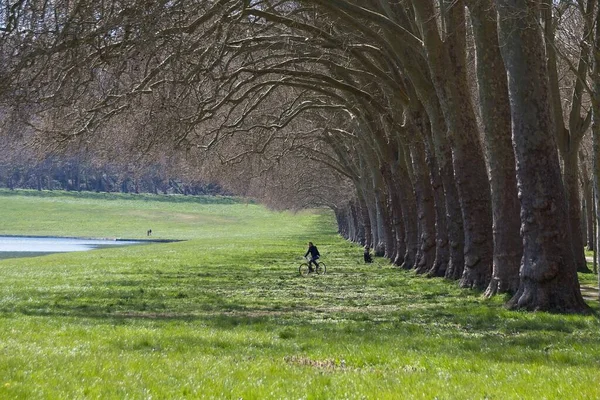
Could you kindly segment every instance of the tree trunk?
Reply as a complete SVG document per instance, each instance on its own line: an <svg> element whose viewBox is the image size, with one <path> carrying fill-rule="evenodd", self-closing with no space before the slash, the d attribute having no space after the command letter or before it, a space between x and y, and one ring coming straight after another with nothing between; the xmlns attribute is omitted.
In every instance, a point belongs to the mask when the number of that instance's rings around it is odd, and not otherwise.
<svg viewBox="0 0 600 400"><path fill-rule="evenodd" d="M393 212L393 206L391 203L392 196L390 191L394 190L395 186L392 181L387 181L384 175L391 176L391 167L387 161L381 168L382 180L384 187L382 191L382 206L384 213L384 224L385 233L384 231L385 243L385 252L384 256L391 261L393 260L396 254L396 238L395 227L392 214Z"/></svg>
<svg viewBox="0 0 600 400"><path fill-rule="evenodd" d="M490 0L469 0L468 5L471 17L476 46L476 64L480 108L484 130L486 157L489 165L492 205L494 250L492 278L485 293L487 297L503 292L515 293L518 287L519 281L519 269L522 252L522 241L520 235L519 203L518 199L514 156L511 138L511 118L506 75L498 45L497 26L495 10Z"/></svg>
<svg viewBox="0 0 600 400"><path fill-rule="evenodd" d="M364 192L367 192L365 196L369 218L370 224L370 229L371 245L373 249L375 249L379 240L379 230L377 227L378 221L377 217L377 213L375 203L375 197L373 193L373 189L370 187Z"/></svg>
<svg viewBox="0 0 600 400"><path fill-rule="evenodd" d="M395 189L391 194L392 211L392 215L396 242L395 247L395 253L392 260L393 264L400 267L404 262L404 258L406 254L407 247L406 246L406 239L405 235L406 229L404 225L404 218L402 214L402 208L400 204L400 199Z"/></svg>
<svg viewBox="0 0 600 400"><path fill-rule="evenodd" d="M396 156L396 161L393 165L393 174L394 178L398 184L397 194L399 198L402 209L403 222L405 230L405 241L406 253L403 255L401 267L405 269L410 269L414 268L416 261L416 256L418 248L418 233L416 203L414 195L413 188L408 172L408 166L404 151L398 144L398 150L395 154Z"/></svg>
<svg viewBox="0 0 600 400"><path fill-rule="evenodd" d="M372 172L364 159L367 155L362 154L359 161L362 179L361 180L361 190L363 194L366 208L368 213L369 227L369 236L371 240L371 247L375 249L376 246L379 241L379 231L377 227L378 222L375 202L374 188L372 185L373 181L371 177ZM367 149L365 152L370 150Z"/></svg>
<svg viewBox="0 0 600 400"><path fill-rule="evenodd" d="M508 308L566 312L582 312L588 308L581 295L574 261L571 256L569 236L566 198L561 176L549 99L549 91L542 33L537 22L537 16L532 3L513 0L496 0L499 16L500 31L499 36L503 60L509 76L509 92L511 105L514 149L517 166L517 178L521 207L521 231L523 235L524 250L521 264L519 289L507 304Z"/></svg>
<svg viewBox="0 0 600 400"><path fill-rule="evenodd" d="M360 189L358 189L357 192L358 201L361 215L362 227L362 234L364 238L364 242L362 244L368 248L372 248L371 224L368 210L365 198Z"/></svg>
<svg viewBox="0 0 600 400"><path fill-rule="evenodd" d="M430 175L434 197L435 211L435 221L436 243L435 258L432 266L428 272L428 276L433 276L440 277L444 276L448 266L450 254L449 251L449 242L446 215L446 202L443 185L436 157L435 156L433 141L431 135L431 128L425 134L425 139L426 159Z"/></svg>
<svg viewBox="0 0 600 400"><path fill-rule="evenodd" d="M485 162L479 139L479 134L466 75L464 3L459 0L450 9L451 14L447 44L442 42L437 28L435 12L430 0L413 0L413 4L422 29L427 58L432 78L448 128L452 149L454 172L459 195L465 234L464 245L465 264L460 286L483 289L487 287L491 279L493 255L492 220L490 191Z"/></svg>
<svg viewBox="0 0 600 400"><path fill-rule="evenodd" d="M579 148L579 144L573 144L571 150L567 152L562 152L564 165L563 171L563 177L567 198L569 225L571 229L571 240L574 259L578 271L583 272L590 272L587 266L584 249L583 236L581 230L581 218L580 207L581 201L579 193L579 182L578 159L577 151L574 150Z"/></svg>
<svg viewBox="0 0 600 400"><path fill-rule="evenodd" d="M397 177L395 177L394 166L395 160L383 176L389 189L390 215L393 228L393 237L394 241L393 245L394 251L390 258L393 263L398 266L402 265L406 252L406 240L405 235L406 233L403 218L403 213L402 209L405 205L402 202L401 196L399 195L403 189L399 186Z"/></svg>
<svg viewBox="0 0 600 400"><path fill-rule="evenodd" d="M410 152L415 181L415 192L417 204L417 212L419 227L419 243L415 268L417 273L422 274L426 273L432 268L435 257L435 208L433 192L431 185L431 180L427 170L427 165L425 159L424 143L418 137L411 141L410 148ZM426 134L423 131L422 135Z"/></svg>
<svg viewBox="0 0 600 400"><path fill-rule="evenodd" d="M378 241L375 245L375 254L378 256L387 256L388 246L391 234L389 227L390 220L387 214L387 205L386 201L387 197L387 192L380 171L373 171L375 203L378 234Z"/></svg>
<svg viewBox="0 0 600 400"><path fill-rule="evenodd" d="M423 104L429 117L432 136L433 146L438 164L440 177L443 187L449 247L449 258L447 268L443 276L452 280L458 280L462 276L464 263L464 228L458 192L454 176L454 168L452 164L452 155L447 136L447 127L437 98L432 90L419 86L419 96L425 100Z"/></svg>
<svg viewBox="0 0 600 400"><path fill-rule="evenodd" d="M600 126L600 52L596 51L593 54L594 68L592 76L593 80L593 89L591 98L593 111L592 136L592 179L594 199L594 214L595 218L594 225L594 235L595 240L594 245L594 268L596 271L598 256L598 251L600 248L600 235L598 231L598 224L600 220ZM594 49L600 48L600 7L596 12L594 31ZM598 283L600 288L600 273L598 273ZM597 297L600 301L600 290Z"/></svg>
<svg viewBox="0 0 600 400"><path fill-rule="evenodd" d="M580 143L587 128L589 119L581 119L582 102L584 87L582 81L586 81L589 61L589 55L588 44L592 37L592 27L591 16L595 7L596 0L587 1L586 10L583 10L583 35L581 42L577 72L571 100L569 104L570 108L568 129L565 125L565 119L563 115L563 103L561 99L560 81L555 40L557 18L553 15L554 5L553 0L542 0L541 15L544 25L546 56L548 72L551 109L555 123L555 133L557 140L557 146L563 161L563 178L567 200L569 225L572 251L578 271L585 272L589 271L585 260L584 247L582 239L580 205L578 165L578 155Z"/></svg>
<svg viewBox="0 0 600 400"><path fill-rule="evenodd" d="M355 222L356 238L356 242L364 246L365 245L364 224L362 220L363 215L362 214L361 207L357 198L352 204L354 213Z"/></svg>
<svg viewBox="0 0 600 400"><path fill-rule="evenodd" d="M349 202L339 211L342 215L342 217L345 223L344 232L345 230L345 238L353 242L357 243L356 226L357 222L355 216L355 210L352 203L353 202ZM338 223L338 227L341 228L341 227Z"/></svg>

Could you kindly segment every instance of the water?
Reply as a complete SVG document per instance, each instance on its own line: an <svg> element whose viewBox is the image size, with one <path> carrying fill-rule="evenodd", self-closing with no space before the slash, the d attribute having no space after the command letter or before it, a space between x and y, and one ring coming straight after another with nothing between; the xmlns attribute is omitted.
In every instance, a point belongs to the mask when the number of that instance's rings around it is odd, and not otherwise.
<svg viewBox="0 0 600 400"><path fill-rule="evenodd" d="M55 253L66 252L86 251L99 248L128 245L142 243L138 241L114 240L81 239L71 238L45 237L26 237L0 236L0 258L25 257Z"/></svg>

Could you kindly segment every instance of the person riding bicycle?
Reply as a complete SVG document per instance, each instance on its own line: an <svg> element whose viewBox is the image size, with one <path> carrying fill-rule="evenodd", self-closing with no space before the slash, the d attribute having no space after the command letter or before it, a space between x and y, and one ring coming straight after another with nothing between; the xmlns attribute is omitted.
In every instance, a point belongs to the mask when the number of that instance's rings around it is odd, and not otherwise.
<svg viewBox="0 0 600 400"><path fill-rule="evenodd" d="M314 272L314 270L311 264L314 263L316 268L317 266L318 268L318 264L316 260L320 258L320 254L316 246L311 242L309 242L308 245L309 246L307 251L304 257L307 257L310 252L311 256L311 257L308 263L309 268L309 272Z"/></svg>

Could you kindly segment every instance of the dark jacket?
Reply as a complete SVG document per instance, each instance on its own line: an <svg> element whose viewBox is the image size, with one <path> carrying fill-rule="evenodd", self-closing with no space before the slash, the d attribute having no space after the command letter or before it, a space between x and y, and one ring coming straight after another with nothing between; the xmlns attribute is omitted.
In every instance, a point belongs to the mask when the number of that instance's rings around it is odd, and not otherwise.
<svg viewBox="0 0 600 400"><path fill-rule="evenodd" d="M307 253L306 251L305 257L310 253L312 257L312 259L318 259L320 256L319 252L316 246L315 247L314 245L309 247Z"/></svg>

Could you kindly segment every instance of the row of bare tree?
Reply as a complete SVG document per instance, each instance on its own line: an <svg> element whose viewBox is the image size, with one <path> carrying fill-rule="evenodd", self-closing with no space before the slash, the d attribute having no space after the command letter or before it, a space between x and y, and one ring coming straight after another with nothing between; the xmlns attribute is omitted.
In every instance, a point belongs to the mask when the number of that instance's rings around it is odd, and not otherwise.
<svg viewBox="0 0 600 400"><path fill-rule="evenodd" d="M208 179L217 179L241 194L254 195L277 207L301 207L326 204L335 210L341 232L405 268L458 280L461 286L484 289L487 295L514 293L508 305L513 308L575 312L587 310L580 292L576 270L585 270L580 191L580 154L585 132L593 131L593 153L584 164L598 187L600 89L600 10L597 0L160 0L156 1L16 0L2 2L0 13L0 103L4 134L30 136L40 151L86 149L123 155L148 153L166 146L185 155L189 166ZM591 210L591 185L584 179L587 210Z"/></svg>

